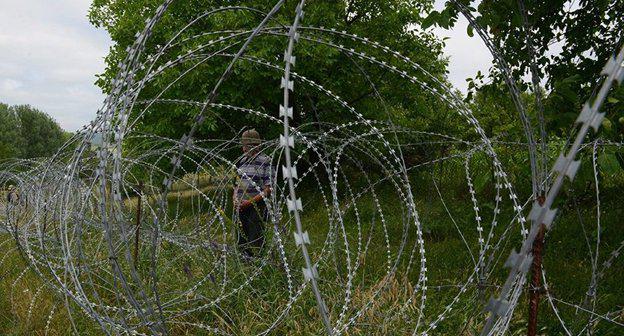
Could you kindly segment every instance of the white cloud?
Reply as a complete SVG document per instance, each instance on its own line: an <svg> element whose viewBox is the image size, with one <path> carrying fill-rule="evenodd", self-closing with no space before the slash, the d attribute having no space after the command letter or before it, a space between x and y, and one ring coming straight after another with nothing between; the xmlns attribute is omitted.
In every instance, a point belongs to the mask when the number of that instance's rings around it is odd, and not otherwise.
<svg viewBox="0 0 624 336"><path fill-rule="evenodd" d="M447 38L444 51L445 55L449 57L449 79L454 86L462 92L466 94L467 88L466 78L473 77L479 71L486 74L492 65L493 57L481 39L476 33L473 37L468 36L467 32L468 22L461 14L455 25L452 29L448 30L437 27L434 30L435 34L442 38ZM443 10L446 0L436 0L435 7L438 10Z"/></svg>
<svg viewBox="0 0 624 336"><path fill-rule="evenodd" d="M21 82L18 81L13 79L7 78L8 79L4 79L0 80L0 90L7 91L13 91L17 90L23 86Z"/></svg>
<svg viewBox="0 0 624 336"><path fill-rule="evenodd" d="M66 130L75 130L92 120L104 97L99 88L94 85L96 74L104 70L104 58L108 51L111 42L106 32L97 30L88 23L87 15L90 0L0 0L0 89L0 102L12 104L29 104L46 112L56 119Z"/></svg>

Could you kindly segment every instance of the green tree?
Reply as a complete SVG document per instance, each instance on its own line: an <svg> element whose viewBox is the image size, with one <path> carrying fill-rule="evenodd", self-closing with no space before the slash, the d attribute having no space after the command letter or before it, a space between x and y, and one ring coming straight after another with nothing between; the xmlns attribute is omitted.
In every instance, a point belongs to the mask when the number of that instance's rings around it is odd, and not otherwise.
<svg viewBox="0 0 624 336"><path fill-rule="evenodd" d="M0 160L10 158L21 156L23 149L23 140L20 127L20 121L14 110L7 105L0 102Z"/></svg>
<svg viewBox="0 0 624 336"><path fill-rule="evenodd" d="M43 112L27 105L10 106L6 104L0 103L0 160L12 158L33 158L49 156L54 154L68 138L69 134L63 131L59 125L49 116Z"/></svg>
<svg viewBox="0 0 624 336"><path fill-rule="evenodd" d="M297 60L296 71L339 95L366 117L373 119L386 119L381 105L370 85L368 79L374 82L386 105L400 123L443 132L442 128L454 129L452 124L443 122L448 119L447 109L427 95L378 66L373 66L330 47L302 39L296 48ZM304 26L333 28L377 41L411 58L429 72L441 80L445 80L446 61L441 55L443 44L431 34L415 28L422 20L422 14L431 9L432 0L354 0L348 1L321 0L308 2ZM98 84L108 93L120 61L126 56L126 48L135 41L135 33L142 30L146 19L152 15L163 0L140 0L134 1L94 0L89 16L94 26L106 28L115 44L106 59L107 69L99 78ZM243 60L237 64L231 76L219 93L218 102L257 109L276 116L281 99L279 87L280 72ZM198 67L169 89L162 98L180 98L203 102L230 60L221 56L203 64L189 63L170 69L146 87L141 94L146 98L153 97L191 66ZM202 19L188 29L178 41L184 41L168 51L170 60L207 41L226 36L230 33L210 34L200 38L195 35L222 30L251 29L260 21L257 13L239 10L221 13ZM177 138L187 132L198 110L197 106L183 106L179 105L154 106L136 123L137 131ZM207 10L228 4L227 2L214 0L175 1L157 26L146 46L147 51L153 53L156 45L165 45L180 29ZM276 138L280 132L256 117L211 111L199 133L199 137L222 137L247 125L254 125L266 138ZM297 123L320 121L336 123L346 120L348 116L319 92L312 90L296 90L294 99L297 109L308 112ZM263 34L257 38L246 54L282 66L281 56L286 45L286 36L274 34ZM290 25L297 1L288 1L269 26ZM349 39L322 33L303 27L301 36L329 38L347 48L362 46ZM254 7L267 13L276 2L272 0L238 1L236 5ZM378 50L367 48L366 53L381 57ZM388 56L388 64L396 64L395 60ZM226 52L235 53L239 45ZM359 70L367 72L368 80Z"/></svg>
<svg viewBox="0 0 624 336"><path fill-rule="evenodd" d="M447 1L445 9L439 12L433 11L425 21L424 26L437 25L447 28L452 27L456 22L459 12L457 3L463 4L475 18L475 22L485 29L503 58L510 65L514 78L519 81L522 90L527 90L532 80L527 80L533 69L537 79L546 79L546 95L544 101L544 110L550 131L561 135L568 134L582 104L589 98L599 82L601 69L612 54L622 43L621 34L624 27L624 22L621 18L624 12L624 0L584 0L572 2L561 0L550 1L528 0L484 0L479 2L472 0ZM624 140L624 121L618 122L624 114L624 88L620 87L614 90L603 110L607 113L603 135L613 140L620 141ZM499 71L493 67L490 76L496 86L503 80ZM474 34L471 27L467 34ZM528 45L533 45L532 52Z"/></svg>
<svg viewBox="0 0 624 336"><path fill-rule="evenodd" d="M32 158L50 156L54 154L61 146L64 142L66 137L64 132L61 127L57 124L55 120L45 113L27 105L12 106L12 109L19 120L21 136L24 142L24 149L20 156L23 158Z"/></svg>

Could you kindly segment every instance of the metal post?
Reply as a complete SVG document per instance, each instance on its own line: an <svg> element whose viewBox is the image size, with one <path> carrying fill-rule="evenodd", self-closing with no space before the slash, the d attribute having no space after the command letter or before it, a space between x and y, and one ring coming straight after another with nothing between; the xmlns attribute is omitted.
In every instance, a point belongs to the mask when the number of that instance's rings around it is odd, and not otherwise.
<svg viewBox="0 0 624 336"><path fill-rule="evenodd" d="M134 260L134 264L135 268L137 267L138 257L139 245L140 229L142 210L142 198L143 188L143 184L142 180L139 184L138 188L137 209L136 225L135 234L135 241Z"/></svg>
<svg viewBox="0 0 624 336"><path fill-rule="evenodd" d="M532 251L533 259L531 269L531 282L529 286L529 315L527 333L528 336L537 336L537 330L538 310L541 291L541 278L542 274L541 272L545 227L542 223L539 230L532 247ZM539 196L537 201L542 206L546 198L543 196Z"/></svg>

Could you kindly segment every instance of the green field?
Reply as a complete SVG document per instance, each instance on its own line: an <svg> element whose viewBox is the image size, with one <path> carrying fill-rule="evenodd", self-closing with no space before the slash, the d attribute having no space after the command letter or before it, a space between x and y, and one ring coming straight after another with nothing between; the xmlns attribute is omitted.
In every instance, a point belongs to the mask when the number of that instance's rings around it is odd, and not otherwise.
<svg viewBox="0 0 624 336"><path fill-rule="evenodd" d="M335 227L335 242L321 249L329 233L327 212L319 193L309 186L301 186L305 201L303 222L312 239L311 252L314 260L323 252L323 261L319 266L319 283L333 321L337 321L344 302L349 268L344 240L348 241L351 267L358 267L353 276L346 316L350 317L366 308L350 328L348 334L355 335L409 334L413 331L421 314L422 291L414 289L420 273L418 252L408 270L409 256L416 238L413 224L407 236L405 250L391 277L386 275L388 265L394 265L403 234L404 207L392 186L382 183L374 188L379 204L367 193L357 200L357 213L346 203L350 195L340 195L344 203L342 221L345 225ZM428 291L422 324L431 323L453 300L474 269L466 244L476 253L478 238L469 194L462 178L452 172L458 168L451 165L436 181L442 188L443 203L430 179L414 174L412 185L425 243ZM244 335L260 333L268 328L288 303L289 286L277 249L265 250L266 262L243 262L236 253L228 253L225 258L229 266L227 288L233 292L220 301L218 305L172 320L168 328L172 335L212 334L185 323L201 323L231 334ZM544 263L551 295L557 299L582 306L591 278L591 261L588 246L595 246L595 198L588 192L577 194L562 204L562 213L546 240ZM3 250L10 250L2 261L3 276L0 285L0 334L13 335L36 334L67 335L71 330L64 298L54 292L27 265L17 251L10 235L3 234ZM512 247L520 244L519 228L515 226L494 255L499 259L487 281L480 286L473 282L436 329L435 335L477 335L486 317L483 311L485 301L495 293L507 274L502 264ZM221 257L208 251L187 253L170 243L163 241L159 264L159 289L165 301L197 283ZM296 303L272 333L276 335L289 334L317 335L323 332L312 291L306 287ZM600 250L601 262L624 240L620 219L623 215L617 187L607 185L601 192L603 214ZM623 259L616 259L599 283L595 312L607 312L621 309L624 299L621 289ZM176 232L180 234L193 232L195 223L207 221L211 213L196 213L196 193L181 191L170 196L171 216L178 216ZM198 306L217 297L224 274L216 272L214 281L207 281L187 295L187 302L177 302L173 309L183 310ZM292 287L297 291L304 281L300 271L303 264L289 231L281 234L292 274ZM565 332L544 298L540 307L539 324L543 335L559 335ZM572 331L585 325L589 316L576 308L558 304L560 316ZM75 325L81 335L98 335L103 332L69 300ZM523 293L510 328L512 335L525 333L527 313L527 295ZM478 193L484 226L491 220L493 188L485 187ZM595 335L618 335L620 327L610 322L598 320ZM139 273L148 279L149 251L144 245L140 251ZM234 247L235 240L231 232L231 222L227 221L226 235L217 227L215 237L223 237L220 242ZM500 235L511 217L509 206L503 206L500 217L501 226L495 233ZM353 175L351 187L355 190L365 188L364 178ZM102 290L101 295L113 305L113 296ZM457 233L458 227L467 243ZM268 231L269 240L276 234ZM383 224L378 210L383 212ZM610 316L617 321L621 316Z"/></svg>

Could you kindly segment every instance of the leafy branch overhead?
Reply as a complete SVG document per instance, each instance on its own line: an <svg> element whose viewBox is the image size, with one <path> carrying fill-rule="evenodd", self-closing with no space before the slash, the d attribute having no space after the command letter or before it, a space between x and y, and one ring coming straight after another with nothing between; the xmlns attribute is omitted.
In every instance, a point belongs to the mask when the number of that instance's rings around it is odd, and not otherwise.
<svg viewBox="0 0 624 336"><path fill-rule="evenodd" d="M427 71L445 81L446 61L442 55L443 44L432 33L417 29L425 13L432 8L432 0L394 0L388 1L366 0L336 1L311 1L306 7L305 25L311 27L325 27L363 36L382 43L421 64ZM379 118L382 107L373 103L374 91L360 73L355 73L343 64L364 67L393 110L409 110L413 122L436 119L441 108L420 103L423 95L417 90L397 89L396 80L379 69L361 64L353 58L327 46L302 41L298 49L296 71L336 92L365 116ZM125 49L134 42L135 33L143 29L146 20L160 4L160 0L119 1L115 0L97 0L92 3L89 17L93 24L106 29L115 43L106 59L107 70L99 76L98 85L108 92L119 62L126 54ZM278 113L280 74L244 60L236 64L232 75L219 92L218 102ZM146 96L160 91L189 67L196 66L199 71L195 71L168 89L164 97L184 97L192 101L202 102L230 60L226 56L203 63L198 61L178 69L169 69L162 79L151 84L145 91ZM157 26L147 46L148 50L155 50L158 45L164 46L174 34L205 9L230 5L226 2L211 0L193 0L173 3L172 8L163 18L162 25ZM175 138L181 136L191 123L197 111L196 107L153 107L145 114L137 126L139 130ZM245 32L255 27L259 13L240 10L220 13L203 18L183 34L189 37L211 31L238 29ZM208 138L240 130L244 126L252 125L268 137L277 137L279 130L270 128L252 116L239 117L230 113L209 114L199 132L200 138ZM306 112L301 124L312 122L317 118L332 118L338 122L340 113L319 94L309 90L305 95L297 93L294 98L296 106ZM247 57L273 61L282 57L286 37L280 29L274 32L262 34L246 53ZM289 1L269 25L276 28L288 25L297 2ZM210 39L227 38L227 33L205 35L179 47L185 52ZM255 8L266 12L276 3L270 0L236 2L237 6ZM303 35L315 37L314 31L303 27ZM352 41L345 39L334 41L348 47ZM235 53L234 48L225 53Z"/></svg>
<svg viewBox="0 0 624 336"><path fill-rule="evenodd" d="M454 27L462 14L458 11L457 2L467 7L475 18L476 23L485 29L503 58L511 66L513 77L520 82L521 89L525 91L530 89L531 67L535 67L537 76L546 93L545 112L550 130L560 135L568 132L572 116L580 109L580 105L590 97L593 89L597 85L602 66L622 42L620 37L624 27L624 20L619 19L624 9L624 0L577 1L497 0L456 0L447 2L444 9L440 11L432 11L423 21L423 27L437 26L448 29ZM618 98L624 96L624 89L619 87L614 89L604 109L607 114L607 122L606 137L612 140L621 142L624 138L624 110L623 100ZM490 83L477 79L473 89L488 85L500 85L503 81L501 73L492 67L490 74ZM532 53L527 46L527 30L533 47ZM472 28L469 28L467 34L473 36ZM526 18L526 25L523 19L523 14Z"/></svg>

